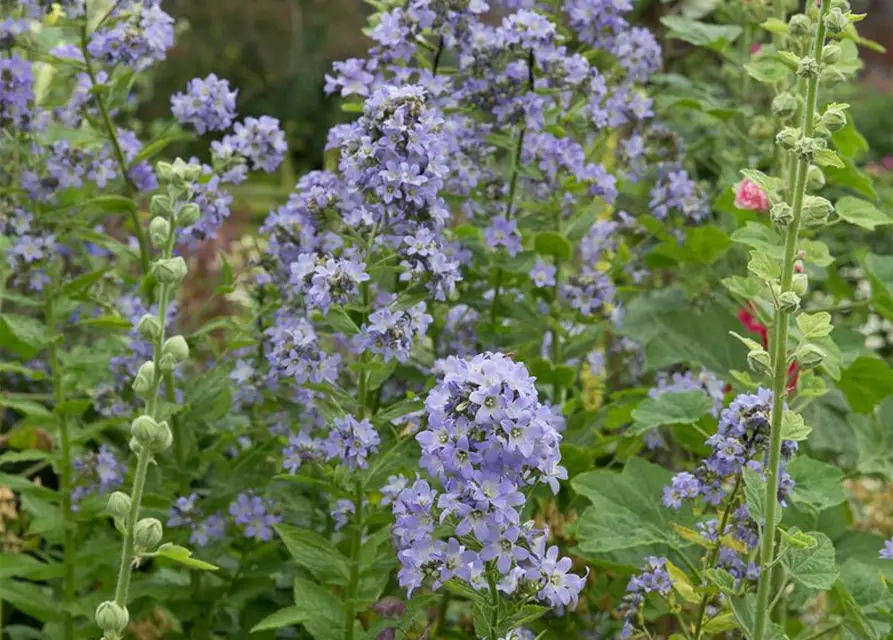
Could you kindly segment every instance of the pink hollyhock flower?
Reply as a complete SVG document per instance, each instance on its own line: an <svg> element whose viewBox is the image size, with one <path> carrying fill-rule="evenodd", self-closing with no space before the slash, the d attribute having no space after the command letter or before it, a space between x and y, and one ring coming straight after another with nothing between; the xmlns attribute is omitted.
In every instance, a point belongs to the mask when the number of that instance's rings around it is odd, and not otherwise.
<svg viewBox="0 0 893 640"><path fill-rule="evenodd" d="M749 179L745 178L735 187L735 206L740 209L744 209L762 212L769 211L769 200L767 195L761 187Z"/></svg>

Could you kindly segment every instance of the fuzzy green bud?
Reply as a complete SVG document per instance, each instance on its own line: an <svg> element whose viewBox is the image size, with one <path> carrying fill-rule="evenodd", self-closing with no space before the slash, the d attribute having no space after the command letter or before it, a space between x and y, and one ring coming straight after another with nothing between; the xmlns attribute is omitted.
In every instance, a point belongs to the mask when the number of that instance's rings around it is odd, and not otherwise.
<svg viewBox="0 0 893 640"><path fill-rule="evenodd" d="M156 194L151 198L150 205L150 212L153 216L168 219L172 217L172 204L169 196L162 194Z"/></svg>
<svg viewBox="0 0 893 640"><path fill-rule="evenodd" d="M169 425L165 422L158 423L151 416L143 415L134 419L131 425L131 432L134 438L141 447L147 448L152 452L160 452L166 450L170 445L172 441L172 435Z"/></svg>
<svg viewBox="0 0 893 640"><path fill-rule="evenodd" d="M833 10L835 8L845 13L851 10L851 5L849 0L830 0L830 6Z"/></svg>
<svg viewBox="0 0 893 640"><path fill-rule="evenodd" d="M822 116L822 122L829 131L834 132L841 130L847 123L847 117L843 110L836 108L828 108Z"/></svg>
<svg viewBox="0 0 893 640"><path fill-rule="evenodd" d="M137 326L137 330L142 337L148 340L154 340L160 337L162 332L161 324L156 315L149 314L145 314L140 319Z"/></svg>
<svg viewBox="0 0 893 640"><path fill-rule="evenodd" d="M817 191L823 188L826 184L824 173L821 168L815 165L810 165L807 174L807 188L811 191Z"/></svg>
<svg viewBox="0 0 893 640"><path fill-rule="evenodd" d="M820 226L826 223L829 217L834 211L834 207L832 203L825 198L818 196L805 196L802 207L802 218L805 225L810 226Z"/></svg>
<svg viewBox="0 0 893 640"><path fill-rule="evenodd" d="M147 361L140 366L131 387L137 395L144 396L151 391L154 383L155 375L155 364L151 361Z"/></svg>
<svg viewBox="0 0 893 640"><path fill-rule="evenodd" d="M837 87L846 81L846 75L836 67L832 66L827 66L823 68L821 75L821 85L825 88L830 88L832 89Z"/></svg>
<svg viewBox="0 0 893 640"><path fill-rule="evenodd" d="M154 247L158 248L162 248L166 246L170 238L171 228L170 223L164 218L160 216L156 216L151 221L149 227L149 233L150 239Z"/></svg>
<svg viewBox="0 0 893 640"><path fill-rule="evenodd" d="M160 161L156 165L155 173L160 182L165 183L170 182L173 176L173 166L170 162Z"/></svg>
<svg viewBox="0 0 893 640"><path fill-rule="evenodd" d="M107 504L107 510L113 517L120 518L126 518L129 516L132 504L131 498L126 493L119 491L114 491L109 497Z"/></svg>
<svg viewBox="0 0 893 640"><path fill-rule="evenodd" d="M787 120L794 117L798 109L799 104L797 98L789 92L782 92L775 97L772 102L772 108L773 114L782 119Z"/></svg>
<svg viewBox="0 0 893 640"><path fill-rule="evenodd" d="M796 38L808 35L811 27L812 22L809 17L804 14L794 14L789 20L788 27L790 36Z"/></svg>
<svg viewBox="0 0 893 640"><path fill-rule="evenodd" d="M178 363L186 360L189 356L190 351L185 339L180 335L170 337L166 340L162 348L162 354L167 355L171 355Z"/></svg>
<svg viewBox="0 0 893 640"><path fill-rule="evenodd" d="M833 44L828 44L823 47L822 54L822 64L832 65L835 64L840 60L842 51L839 45Z"/></svg>
<svg viewBox="0 0 893 640"><path fill-rule="evenodd" d="M827 30L831 35L838 35L844 32L850 25L850 21L840 8L835 7L830 9L829 13L824 17L824 23Z"/></svg>
<svg viewBox="0 0 893 640"><path fill-rule="evenodd" d="M800 131L798 129L791 127L785 127L776 135L776 143L783 148L790 151L801 137Z"/></svg>
<svg viewBox="0 0 893 640"><path fill-rule="evenodd" d="M770 376L773 374L771 363L771 358L768 352L763 349L754 349L749 352L747 356L748 365L753 372L759 375Z"/></svg>
<svg viewBox="0 0 893 640"><path fill-rule="evenodd" d="M134 550L137 555L154 552L160 544L163 537L163 528L161 522L154 518L144 518L139 520L134 528Z"/></svg>
<svg viewBox="0 0 893 640"><path fill-rule="evenodd" d="M801 297L805 294L808 288L808 276L804 273L795 273L792 277L792 281L791 288L794 293Z"/></svg>
<svg viewBox="0 0 893 640"><path fill-rule="evenodd" d="M826 358L826 354L824 350L813 344L808 343L799 347L795 354L795 359L802 370L809 370L820 366Z"/></svg>
<svg viewBox="0 0 893 640"><path fill-rule="evenodd" d="M800 305L800 297L793 291L784 291L778 298L778 309L784 313L792 313L798 310Z"/></svg>
<svg viewBox="0 0 893 640"><path fill-rule="evenodd" d="M780 203L773 205L770 211L770 218L773 223L774 224L780 227L787 227L793 220L793 211L791 206L784 202L780 202Z"/></svg>
<svg viewBox="0 0 893 640"><path fill-rule="evenodd" d="M151 272L156 281L162 284L177 284L183 279L188 271L187 265L182 257L178 256L173 258L157 260L152 266Z"/></svg>
<svg viewBox="0 0 893 640"><path fill-rule="evenodd" d="M820 139L811 137L800 137L795 143L793 147L793 151L796 156L802 160L809 162L813 159L815 154L818 150L828 147Z"/></svg>
<svg viewBox="0 0 893 640"><path fill-rule="evenodd" d="M751 138L761 140L772 139L775 129L775 128L772 122L768 117L762 116L757 116L753 121L748 131L748 134Z"/></svg>
<svg viewBox="0 0 893 640"><path fill-rule="evenodd" d="M807 78L816 77L819 75L820 69L818 62L811 56L806 56L800 59L796 72L797 75L802 78Z"/></svg>
<svg viewBox="0 0 893 640"><path fill-rule="evenodd" d="M177 213L176 217L177 223L181 226L185 227L193 225L198 219L200 215L200 209L198 205L194 203L187 203L182 206Z"/></svg>
<svg viewBox="0 0 893 640"><path fill-rule="evenodd" d="M100 603L95 611L95 622L104 633L118 634L122 633L129 623L129 615L126 607L121 607L113 601L105 601Z"/></svg>

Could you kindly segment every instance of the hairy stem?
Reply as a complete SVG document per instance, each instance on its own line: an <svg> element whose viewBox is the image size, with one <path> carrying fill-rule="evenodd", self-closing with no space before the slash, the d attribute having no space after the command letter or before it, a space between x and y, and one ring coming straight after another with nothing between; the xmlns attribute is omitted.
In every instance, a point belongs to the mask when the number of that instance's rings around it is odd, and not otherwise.
<svg viewBox="0 0 893 640"><path fill-rule="evenodd" d="M74 623L71 611L75 598L74 559L74 542L75 524L73 518L71 498L72 488L72 459L70 426L67 413L63 411L58 414L60 431L61 453L59 468L59 475L62 503L62 516L64 533L63 544L64 569L63 576L64 640L72 640L74 636ZM54 287L46 287L45 310L48 339L49 363L53 388L54 404L57 412L64 401L64 388L58 353L58 343L63 337L57 333L56 311L54 301Z"/></svg>
<svg viewBox="0 0 893 640"><path fill-rule="evenodd" d="M188 493L189 485L189 475L186 471L186 461L185 456L186 452L184 439L186 435L179 417L175 413L170 416L171 427L173 435L173 446L176 462L177 460L177 471L180 478L180 492L184 495ZM176 404L176 392L172 374L164 375L165 393L166 400L171 403Z"/></svg>
<svg viewBox="0 0 893 640"><path fill-rule="evenodd" d="M344 640L354 640L354 626L356 611L356 602L359 583L361 546L364 526L363 521L363 487L358 479L355 483L354 508L355 512L354 525L351 541L350 572L347 592L344 604Z"/></svg>
<svg viewBox="0 0 893 640"><path fill-rule="evenodd" d="M754 628L754 640L763 640L769 615L769 604L773 573L769 569L774 559L778 509L779 466L781 455L781 427L788 376L787 347L790 314L778 309L775 314L775 321L773 361L773 401L767 474L765 526L761 543L761 570L758 589L756 616ZM797 244L800 228L809 162L799 157L796 161L796 177L793 189L793 220L785 232L785 249L782 267L781 293L791 290ZM807 138L813 135L818 94L819 76L815 75L809 78L802 122L802 136ZM825 40L824 18L830 9L830 2L824 2L818 22L813 50L814 60L820 60Z"/></svg>

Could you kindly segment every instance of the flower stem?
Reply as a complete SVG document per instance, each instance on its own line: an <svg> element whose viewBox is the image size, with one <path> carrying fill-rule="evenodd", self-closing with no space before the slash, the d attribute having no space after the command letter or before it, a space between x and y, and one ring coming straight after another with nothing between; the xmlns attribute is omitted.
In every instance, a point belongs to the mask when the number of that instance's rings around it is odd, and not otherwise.
<svg viewBox="0 0 893 640"><path fill-rule="evenodd" d="M71 611L75 598L74 559L74 540L75 526L71 504L72 482L71 438L69 421L66 413L62 410L58 416L60 429L61 455L59 470L62 505L62 514L64 534L63 543L64 570L63 575L64 640L72 640L74 636L74 623ZM56 313L54 301L54 287L47 287L45 306L48 339L49 363L53 387L54 403L57 412L64 401L64 388L58 353L58 344L62 336L57 333Z"/></svg>
<svg viewBox="0 0 893 640"><path fill-rule="evenodd" d="M350 570L348 588L344 605L344 640L354 640L354 625L356 612L355 608L359 583L360 563L360 558L363 530L363 490L362 485L358 479L355 484L354 506L355 514L354 529L352 533L351 544Z"/></svg>
<svg viewBox="0 0 893 640"><path fill-rule="evenodd" d="M781 455L781 427L787 383L787 345L790 314L778 309L775 316L773 367L773 404L772 411L765 505L765 526L761 543L761 570L758 589L756 615L754 629L754 640L763 640L769 615L769 604L773 573L769 569L774 559L778 509L779 466ZM791 290L797 244L800 228L809 161L797 157L793 198L793 220L785 230L785 248L780 291L784 293ZM803 137L808 138L813 135L820 77L816 74L809 78L801 131ZM813 53L815 60L820 60L825 40L824 18L829 12L831 2L823 2L817 27Z"/></svg>

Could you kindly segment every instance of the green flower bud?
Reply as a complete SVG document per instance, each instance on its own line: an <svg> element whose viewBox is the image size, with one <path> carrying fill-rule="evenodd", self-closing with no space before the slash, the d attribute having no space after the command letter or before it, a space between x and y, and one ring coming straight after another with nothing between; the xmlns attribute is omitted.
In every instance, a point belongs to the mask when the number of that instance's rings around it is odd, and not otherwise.
<svg viewBox="0 0 893 640"><path fill-rule="evenodd" d="M818 196L805 196L802 208L802 218L805 225L810 226L820 226L826 223L829 217L834 211L834 207L832 203L825 198Z"/></svg>
<svg viewBox="0 0 893 640"><path fill-rule="evenodd" d="M776 135L776 143L783 148L790 151L801 137L799 129L791 127L785 127Z"/></svg>
<svg viewBox="0 0 893 640"><path fill-rule="evenodd" d="M846 12L851 10L851 6L849 0L831 0L830 5L832 9L836 8L845 13Z"/></svg>
<svg viewBox="0 0 893 640"><path fill-rule="evenodd" d="M139 520L134 528L134 550L137 555L154 552L160 544L163 537L163 530L161 522L154 518L144 518Z"/></svg>
<svg viewBox="0 0 893 640"><path fill-rule="evenodd" d="M166 450L170 445L172 441L172 434L169 426L166 421L159 423L147 415L142 415L133 420L131 424L131 432L134 439L140 446L148 449L154 453Z"/></svg>
<svg viewBox="0 0 893 640"><path fill-rule="evenodd" d="M162 328L157 316L150 314L144 314L138 322L137 328L140 335L147 340L154 340L161 336Z"/></svg>
<svg viewBox="0 0 893 640"><path fill-rule="evenodd" d="M118 605L113 601L106 601L99 604L95 612L95 620L100 629L104 632L116 634L122 633L129 623L129 615L127 609Z"/></svg>
<svg viewBox="0 0 893 640"><path fill-rule="evenodd" d="M806 293L808 286L808 276L804 273L795 273L792 277L792 281L791 288L794 293L801 297Z"/></svg>
<svg viewBox="0 0 893 640"><path fill-rule="evenodd" d="M787 120L794 117L798 109L799 104L797 98L789 92L783 92L776 96L772 102L772 108L773 114L782 119Z"/></svg>
<svg viewBox="0 0 893 640"><path fill-rule="evenodd" d="M136 438L132 437L129 442L129 446L132 452L137 456L141 453L143 449L142 445L138 442Z"/></svg>
<svg viewBox="0 0 893 640"><path fill-rule="evenodd" d="M812 56L807 56L800 59L796 73L799 77L806 78L816 77L819 75L820 69L818 62Z"/></svg>
<svg viewBox="0 0 893 640"><path fill-rule="evenodd" d="M817 367L821 365L826 357L825 351L816 345L807 343L799 348L795 354L795 359L802 370L809 370Z"/></svg>
<svg viewBox="0 0 893 640"><path fill-rule="evenodd" d="M778 306L779 310L785 313L792 313L798 310L800 305L800 297L793 291L784 291L778 298Z"/></svg>
<svg viewBox="0 0 893 640"><path fill-rule="evenodd" d="M115 491L110 496L107 503L107 511L113 516L117 518L126 518L129 516L132 504L131 498L127 494L120 491Z"/></svg>
<svg viewBox="0 0 893 640"><path fill-rule="evenodd" d="M749 129L748 134L751 138L763 140L772 138L775 128L772 122L768 117L762 116L757 116L754 120Z"/></svg>
<svg viewBox="0 0 893 640"><path fill-rule="evenodd" d="M164 161L159 161L156 165L156 176L161 183L166 183L170 182L173 176L173 168L172 164Z"/></svg>
<svg viewBox="0 0 893 640"><path fill-rule="evenodd" d="M841 130L847 123L847 117L843 110L836 108L828 108L822 116L822 122L829 131L834 132Z"/></svg>
<svg viewBox="0 0 893 640"><path fill-rule="evenodd" d="M150 201L150 212L153 216L168 219L172 217L172 204L169 196L162 194L155 194Z"/></svg>
<svg viewBox="0 0 893 640"><path fill-rule="evenodd" d="M833 66L827 66L823 68L821 75L821 86L828 88L835 88L845 82L847 78L845 74L837 68Z"/></svg>
<svg viewBox="0 0 893 640"><path fill-rule="evenodd" d="M173 356L169 354L166 354L161 356L158 362L159 369L163 375L169 375L173 373L177 366L177 362Z"/></svg>
<svg viewBox="0 0 893 640"><path fill-rule="evenodd" d="M818 139L816 138L811 138L801 137L794 143L793 151L797 157L807 162L812 160L816 151L827 146Z"/></svg>
<svg viewBox="0 0 893 640"><path fill-rule="evenodd" d="M824 24L830 35L838 35L845 31L850 25L850 21L840 8L830 8L829 14L824 17Z"/></svg>
<svg viewBox="0 0 893 640"><path fill-rule="evenodd" d="M794 14L789 20L788 26L791 37L798 38L809 34L812 22L809 17L804 14Z"/></svg>
<svg viewBox="0 0 893 640"><path fill-rule="evenodd" d="M768 352L762 349L754 349L749 352L747 356L748 365L753 372L759 375L770 376L773 374L771 363L771 358Z"/></svg>
<svg viewBox="0 0 893 640"><path fill-rule="evenodd" d="M178 256L170 259L160 259L153 264L151 272L156 281L162 284L178 284L185 276L188 271L187 265L182 257Z"/></svg>
<svg viewBox="0 0 893 640"><path fill-rule="evenodd" d="M770 211L770 218L773 223L774 224L780 227L786 227L794 220L793 211L790 205L784 202L780 202L772 207Z"/></svg>
<svg viewBox="0 0 893 640"><path fill-rule="evenodd" d="M165 248L170 238L171 228L170 224L164 217L156 216L151 220L149 228L149 236L154 247L159 248Z"/></svg>
<svg viewBox="0 0 893 640"><path fill-rule="evenodd" d="M182 335L177 335L171 337L166 340L162 348L162 354L168 354L173 356L176 362L181 362L187 359L190 353L188 345Z"/></svg>
<svg viewBox="0 0 893 640"><path fill-rule="evenodd" d="M837 63L840 59L842 50L837 44L826 44L822 51L822 63L832 65Z"/></svg>
<svg viewBox="0 0 893 640"><path fill-rule="evenodd" d="M824 174L821 168L815 165L810 165L807 174L807 186L810 191L817 191L823 188L826 182Z"/></svg>
<svg viewBox="0 0 893 640"><path fill-rule="evenodd" d="M155 364L151 361L147 361L141 365L132 384L132 388L137 395L143 396L149 393L153 387L155 376Z"/></svg>
<svg viewBox="0 0 893 640"><path fill-rule="evenodd" d="M176 220L179 225L185 227L193 225L198 219L200 215L200 209L198 205L194 203L188 203L183 205L177 213Z"/></svg>

